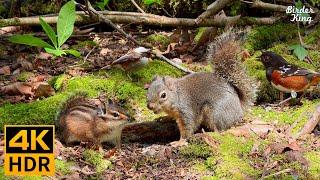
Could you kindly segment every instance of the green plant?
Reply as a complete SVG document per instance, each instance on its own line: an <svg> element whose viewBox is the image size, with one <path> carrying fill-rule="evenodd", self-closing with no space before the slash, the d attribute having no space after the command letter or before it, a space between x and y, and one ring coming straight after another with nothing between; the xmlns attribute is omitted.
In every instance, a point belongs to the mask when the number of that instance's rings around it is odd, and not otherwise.
<svg viewBox="0 0 320 180"><path fill-rule="evenodd" d="M295 54L298 58L300 60L304 60L304 59L308 54L308 52L303 45L301 37L300 32L299 22L297 22L298 31L300 39L300 43L302 44L298 44L290 46L290 50L293 50L293 54ZM296 16L302 19L306 19L301 23L306 24L307 21L304 21L310 18L310 22L311 21L311 17L310 17L309 13L297 13L299 12L295 13ZM299 0L299 1L295 3L295 5L298 11L302 10L303 9L303 5L301 1Z"/></svg>
<svg viewBox="0 0 320 180"><path fill-rule="evenodd" d="M299 60L304 60L304 58L308 55L308 51L300 44L296 44L291 46L290 45L289 50L293 50L293 54L296 55Z"/></svg>
<svg viewBox="0 0 320 180"><path fill-rule="evenodd" d="M101 0L95 3L96 8L97 7L101 10L105 10L105 6L108 5L108 4L110 0Z"/></svg>
<svg viewBox="0 0 320 180"><path fill-rule="evenodd" d="M144 0L143 2L144 4L149 6L155 3L157 4L161 4L161 0Z"/></svg>
<svg viewBox="0 0 320 180"><path fill-rule="evenodd" d="M30 35L16 35L9 38L9 41L13 43L22 44L33 46L41 47L45 49L45 51L56 56L61 56L66 54L70 54L76 57L80 57L80 53L76 50L72 49L67 50L60 48L72 34L74 28L75 18L76 18L75 11L75 4L73 0L71 0L64 5L60 10L57 23L57 35L51 26L46 22L44 21L42 17L39 17L40 23L44 31L52 42L52 45L48 43L37 37Z"/></svg>

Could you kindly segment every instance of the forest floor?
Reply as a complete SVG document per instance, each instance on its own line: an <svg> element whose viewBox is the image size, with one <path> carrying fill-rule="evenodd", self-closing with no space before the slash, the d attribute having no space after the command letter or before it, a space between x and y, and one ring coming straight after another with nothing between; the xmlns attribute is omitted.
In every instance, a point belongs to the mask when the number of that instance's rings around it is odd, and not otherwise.
<svg viewBox="0 0 320 180"><path fill-rule="evenodd" d="M279 93L268 84L265 77L265 71L261 63L255 62L260 50L253 50L245 60L250 75L258 80L264 87L258 95L261 103L250 108L245 117L244 122L225 132L215 132L199 133L190 138L188 146L177 148L171 147L167 141L152 144L130 143L123 143L120 151L106 145L103 153L86 148L83 144L72 147L66 147L56 138L55 145L55 155L56 173L55 177L42 177L49 179L55 178L60 179L103 179L248 179L320 179L320 149L319 126L312 133L296 138L295 136L314 113L320 101L318 97L318 91L308 94L299 106L272 107L267 104L278 101ZM150 83L155 74L181 77L183 73L164 62L153 57L153 61L144 68L135 72L128 74L117 68L104 69L113 61L134 47L131 43L123 39L116 33L111 33L89 38L72 38L64 48L74 48L81 52L85 60L80 60L72 56L56 57L43 52L39 49L18 45L13 45L3 39L0 45L0 85L2 93L0 97L0 133L6 124L54 124L54 118L62 103L76 91L86 91L91 98L96 97L102 92L120 101L124 101L125 107L137 122L149 121L159 117L146 108L145 85ZM190 44L177 46L166 31L137 37L141 40L158 47L169 58L180 58L174 61L194 71L211 71L208 65L204 60L205 47L201 47L198 51L187 53L190 49ZM294 56L290 54L289 46L283 42L277 42L268 49L282 54L286 58L308 68L313 68L310 64L303 62L298 62ZM0 137L0 179L15 179L18 177L5 177L3 173L3 133ZM316 49L310 53L314 59L319 61L320 53ZM30 177L34 179L41 179L41 177Z"/></svg>

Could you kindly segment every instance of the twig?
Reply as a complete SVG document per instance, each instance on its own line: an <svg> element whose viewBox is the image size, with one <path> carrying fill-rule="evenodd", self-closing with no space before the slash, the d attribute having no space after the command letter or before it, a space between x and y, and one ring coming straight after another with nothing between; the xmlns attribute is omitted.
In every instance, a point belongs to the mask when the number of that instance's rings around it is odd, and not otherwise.
<svg viewBox="0 0 320 180"><path fill-rule="evenodd" d="M303 128L293 137L298 138L303 135L311 133L315 127L316 127L320 120L320 106L319 104L316 108L316 110L313 114L311 118L307 121Z"/></svg>
<svg viewBox="0 0 320 180"><path fill-rule="evenodd" d="M152 52L155 56L171 65L184 72L188 74L193 73L194 73L194 72L179 65L170 60L164 56L158 51L160 50L154 49Z"/></svg>
<svg viewBox="0 0 320 180"><path fill-rule="evenodd" d="M123 35L128 39L138 45L140 45L140 43L134 39L131 35L128 34L118 27L111 21L102 14L94 9L91 5L89 1L85 1L87 2L88 9L86 9L90 12L91 12L98 17L99 21L101 21L109 25L113 28L115 29ZM76 2L77 5L83 8L84 8L84 5L80 4Z"/></svg>
<svg viewBox="0 0 320 180"><path fill-rule="evenodd" d="M272 11L285 12L287 7L286 6L269 3L266 3L259 0L254 0L253 2L249 1L241 0L241 2L248 4L249 4L254 8L270 10Z"/></svg>
<svg viewBox="0 0 320 180"><path fill-rule="evenodd" d="M219 12L228 4L232 1L234 0L217 0L208 6L206 11L204 12L199 16L197 18L195 21L197 23L199 23L203 21L203 19L207 18L218 13Z"/></svg>
<svg viewBox="0 0 320 180"><path fill-rule="evenodd" d="M140 7L139 6L135 1L136 0L131 0L131 1L136 8L142 13L145 14L145 11Z"/></svg>
<svg viewBox="0 0 320 180"><path fill-rule="evenodd" d="M93 47L87 54L83 60L84 60L85 63L86 61L87 60L89 56L93 51L94 50L96 49L97 45Z"/></svg>
<svg viewBox="0 0 320 180"><path fill-rule="evenodd" d="M290 168L286 169L285 169L275 173L269 175L262 178L262 179L266 179L270 177L276 176L284 173L292 172L292 169L288 169Z"/></svg>

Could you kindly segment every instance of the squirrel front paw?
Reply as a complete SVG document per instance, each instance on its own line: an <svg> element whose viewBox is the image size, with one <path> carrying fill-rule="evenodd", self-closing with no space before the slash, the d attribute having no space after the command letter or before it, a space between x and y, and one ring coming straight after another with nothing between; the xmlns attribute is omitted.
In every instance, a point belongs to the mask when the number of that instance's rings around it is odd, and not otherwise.
<svg viewBox="0 0 320 180"><path fill-rule="evenodd" d="M174 141L169 144L173 147L179 147L188 145L188 143L186 139L181 139L178 141Z"/></svg>

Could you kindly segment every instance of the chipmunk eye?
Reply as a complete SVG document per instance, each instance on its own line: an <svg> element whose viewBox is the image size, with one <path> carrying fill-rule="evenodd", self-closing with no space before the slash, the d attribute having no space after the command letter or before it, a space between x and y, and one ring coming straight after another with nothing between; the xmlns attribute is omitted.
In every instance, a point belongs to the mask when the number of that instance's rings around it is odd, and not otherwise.
<svg viewBox="0 0 320 180"><path fill-rule="evenodd" d="M166 98L166 94L167 93L163 92L160 97L163 99L165 99Z"/></svg>
<svg viewBox="0 0 320 180"><path fill-rule="evenodd" d="M121 115L117 112L114 112L112 115L117 118L118 117Z"/></svg>

